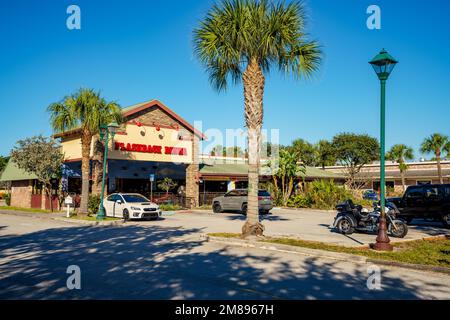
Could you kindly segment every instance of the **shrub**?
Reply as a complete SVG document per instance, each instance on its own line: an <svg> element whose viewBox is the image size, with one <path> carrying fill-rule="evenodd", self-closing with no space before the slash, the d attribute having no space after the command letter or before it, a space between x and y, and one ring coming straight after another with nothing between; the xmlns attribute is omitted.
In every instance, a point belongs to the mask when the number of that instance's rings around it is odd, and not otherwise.
<svg viewBox="0 0 450 320"><path fill-rule="evenodd" d="M317 180L319 181L314 181L308 185L307 192L307 196L310 200L313 208L324 209L334 209L337 203L341 202L347 199L353 199L352 194L342 186L337 185L331 180Z"/></svg>
<svg viewBox="0 0 450 320"><path fill-rule="evenodd" d="M159 206L162 211L173 211L180 210L181 208L181 206L176 204L160 204Z"/></svg>
<svg viewBox="0 0 450 320"><path fill-rule="evenodd" d="M302 194L298 194L296 195L291 197L288 201L287 205L290 207L304 208L308 208L311 207L311 202L309 198L306 195Z"/></svg>
<svg viewBox="0 0 450 320"><path fill-rule="evenodd" d="M88 210L89 214L95 214L98 212L100 204L101 198L100 200L100 195L91 195L89 196L88 205Z"/></svg>
<svg viewBox="0 0 450 320"><path fill-rule="evenodd" d="M301 193L291 197L288 201L288 206L295 207L304 208L327 209L334 209L337 204L351 198L354 202L360 202L359 199L355 201L355 198L350 191L339 185L335 184L333 180L317 180L307 184Z"/></svg>
<svg viewBox="0 0 450 320"><path fill-rule="evenodd" d="M12 194L8 193L4 195L5 204L8 206L12 205L11 204L11 195Z"/></svg>

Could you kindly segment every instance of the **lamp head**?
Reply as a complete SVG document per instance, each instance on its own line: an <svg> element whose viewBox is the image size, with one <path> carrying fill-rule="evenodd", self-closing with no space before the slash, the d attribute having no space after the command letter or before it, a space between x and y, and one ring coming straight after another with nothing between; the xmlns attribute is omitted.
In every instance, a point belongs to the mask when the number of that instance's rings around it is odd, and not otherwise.
<svg viewBox="0 0 450 320"><path fill-rule="evenodd" d="M387 80L390 74L394 68L398 61L394 59L391 55L389 55L385 49L382 49L379 54L378 54L369 62L372 66L377 75L380 80Z"/></svg>

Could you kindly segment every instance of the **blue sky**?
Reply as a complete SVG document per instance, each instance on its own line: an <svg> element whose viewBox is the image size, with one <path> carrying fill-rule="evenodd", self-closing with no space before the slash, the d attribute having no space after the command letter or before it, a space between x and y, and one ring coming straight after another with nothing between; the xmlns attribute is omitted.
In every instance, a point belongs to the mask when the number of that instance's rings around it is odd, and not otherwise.
<svg viewBox="0 0 450 320"><path fill-rule="evenodd" d="M125 106L155 98L160 100L190 122L202 119L204 128L241 128L243 124L242 84L231 88L219 94L209 85L207 76L192 52L192 31L214 1L186 0L130 0L126 1L86 0L57 1L53 0L2 0L0 4L0 113L2 117L0 155L7 155L17 139L37 134L51 135L46 107L81 87L91 87L101 91L106 98ZM379 92L378 81L368 62L383 46L400 61L388 81L387 98L387 146L397 143L406 143L417 150L423 138L434 132L450 135L450 18L450 2L442 0L426 1L386 0L307 0L309 17L308 32L323 45L324 58L320 71L311 82L298 81L279 75L275 70L266 77L264 128L280 130L280 143L287 144L297 137L313 142L330 138L342 131L379 135ZM382 30L369 30L366 26L366 7L375 3L381 7ZM69 31L66 27L66 9L71 3L81 7L82 29Z"/></svg>

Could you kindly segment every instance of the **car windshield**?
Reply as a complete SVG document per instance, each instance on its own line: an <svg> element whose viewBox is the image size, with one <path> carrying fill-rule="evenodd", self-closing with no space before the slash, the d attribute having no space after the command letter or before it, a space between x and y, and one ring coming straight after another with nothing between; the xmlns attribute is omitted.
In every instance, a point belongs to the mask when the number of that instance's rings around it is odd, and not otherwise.
<svg viewBox="0 0 450 320"><path fill-rule="evenodd" d="M136 195L122 195L125 201L129 203L130 203L149 202L150 201L146 198L142 196Z"/></svg>
<svg viewBox="0 0 450 320"><path fill-rule="evenodd" d="M266 197L270 197L270 193L268 191L264 190L259 190L258 192L258 196Z"/></svg>

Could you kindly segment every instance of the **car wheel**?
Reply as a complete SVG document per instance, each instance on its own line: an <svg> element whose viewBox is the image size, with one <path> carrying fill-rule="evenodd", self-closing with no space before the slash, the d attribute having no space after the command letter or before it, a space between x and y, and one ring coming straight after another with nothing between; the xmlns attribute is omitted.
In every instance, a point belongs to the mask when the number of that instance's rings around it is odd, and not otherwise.
<svg viewBox="0 0 450 320"><path fill-rule="evenodd" d="M129 219L129 213L128 209L124 209L123 212L123 217L124 221L128 221Z"/></svg>
<svg viewBox="0 0 450 320"><path fill-rule="evenodd" d="M213 206L213 212L216 213L220 213L222 212L222 208L220 204L221 203L214 203Z"/></svg>
<svg viewBox="0 0 450 320"><path fill-rule="evenodd" d="M243 204L241 208L241 213L245 215L247 214L247 204Z"/></svg>
<svg viewBox="0 0 450 320"><path fill-rule="evenodd" d="M345 218L342 218L337 224L337 230L342 234L352 234L354 231L351 221Z"/></svg>
<svg viewBox="0 0 450 320"><path fill-rule="evenodd" d="M450 214L446 214L442 216L442 222L444 226L444 227L449 228L450 228Z"/></svg>

